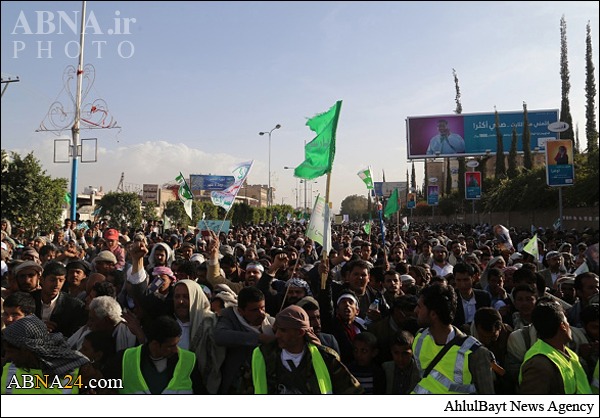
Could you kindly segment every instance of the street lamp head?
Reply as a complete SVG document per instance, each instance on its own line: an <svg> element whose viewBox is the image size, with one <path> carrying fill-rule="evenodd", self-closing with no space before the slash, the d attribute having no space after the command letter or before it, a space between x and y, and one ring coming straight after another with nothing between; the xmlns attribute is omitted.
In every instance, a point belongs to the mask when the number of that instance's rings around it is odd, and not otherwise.
<svg viewBox="0 0 600 418"><path fill-rule="evenodd" d="M268 132L259 132L260 137L261 136L267 133Z"/></svg>
<svg viewBox="0 0 600 418"><path fill-rule="evenodd" d="M280 129L281 127L280 123L279 125L278 123L275 127L275 129Z"/></svg>

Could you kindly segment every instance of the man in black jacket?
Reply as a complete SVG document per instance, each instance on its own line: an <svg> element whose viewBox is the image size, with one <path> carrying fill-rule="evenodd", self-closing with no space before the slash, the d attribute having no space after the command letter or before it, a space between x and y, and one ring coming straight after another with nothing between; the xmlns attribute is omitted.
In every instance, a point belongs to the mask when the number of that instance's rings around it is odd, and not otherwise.
<svg viewBox="0 0 600 418"><path fill-rule="evenodd" d="M491 307L491 295L486 291L473 288L475 272L474 268L470 264L462 263L457 263L454 267L453 271L457 296L457 309L453 324L457 327L462 328L464 324L469 324L473 322L475 313L480 307Z"/></svg>

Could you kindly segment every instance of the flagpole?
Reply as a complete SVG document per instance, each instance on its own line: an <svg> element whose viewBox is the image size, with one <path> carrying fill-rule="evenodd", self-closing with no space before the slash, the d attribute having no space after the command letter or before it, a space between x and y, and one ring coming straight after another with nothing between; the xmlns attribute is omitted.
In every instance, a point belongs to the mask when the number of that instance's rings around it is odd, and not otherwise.
<svg viewBox="0 0 600 418"><path fill-rule="evenodd" d="M326 188L325 203L330 210L329 196L330 197L331 173L332 172L327 172ZM328 264L329 257L328 259L329 254L327 254L325 250L325 245L322 251L322 259L324 264L328 267L329 263ZM321 289L325 289L327 280L328 274L324 273L321 276ZM326 216L325 222L330 222L329 217L330 216ZM328 237L323 237L325 241ZM325 213L329 213L328 209ZM332 243L328 243L328 246Z"/></svg>

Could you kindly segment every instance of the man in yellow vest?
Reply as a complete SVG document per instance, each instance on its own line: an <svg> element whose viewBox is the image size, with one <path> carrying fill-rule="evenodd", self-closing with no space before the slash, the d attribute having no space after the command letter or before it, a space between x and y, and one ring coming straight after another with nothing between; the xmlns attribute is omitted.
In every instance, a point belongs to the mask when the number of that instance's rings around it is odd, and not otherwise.
<svg viewBox="0 0 600 418"><path fill-rule="evenodd" d="M532 321L537 333L538 339L526 353L519 375L520 394L550 395L587 394L592 393L586 373L580 363L578 355L566 346L572 339L571 329L561 305L551 300L543 300L537 304L532 313Z"/></svg>
<svg viewBox="0 0 600 418"><path fill-rule="evenodd" d="M425 327L418 332L413 342L412 349L421 375L421 379L413 391L412 394L494 394L494 378L491 366L493 357L487 348L474 338L466 335L457 328L452 325L457 307L457 296L452 286L436 283L423 289L418 300L415 310L419 326Z"/></svg>
<svg viewBox="0 0 600 418"><path fill-rule="evenodd" d="M276 341L264 344L254 349L252 359L252 382L255 394L363 394L363 389L356 379L340 361L338 355L332 350L322 345L310 326L308 315L302 308L296 305L291 305L278 313L273 327L276 337Z"/></svg>
<svg viewBox="0 0 600 418"><path fill-rule="evenodd" d="M6 346L6 357L8 361L4 366L2 372L1 394L76 394L86 388L88 380L80 368L89 363L89 359L79 352L69 348L62 334L58 333L50 334L44 322L34 315L28 315L14 322L5 329L3 335Z"/></svg>
<svg viewBox="0 0 600 418"><path fill-rule="evenodd" d="M112 369L111 377L122 377L122 387L119 391L120 394L195 394L206 393L202 385L199 373L196 367L196 358L193 352L179 348L178 344L182 331L180 326L176 320L169 316L161 316L149 322L145 328L146 344L123 350L118 356L114 366L121 368L120 373Z"/></svg>

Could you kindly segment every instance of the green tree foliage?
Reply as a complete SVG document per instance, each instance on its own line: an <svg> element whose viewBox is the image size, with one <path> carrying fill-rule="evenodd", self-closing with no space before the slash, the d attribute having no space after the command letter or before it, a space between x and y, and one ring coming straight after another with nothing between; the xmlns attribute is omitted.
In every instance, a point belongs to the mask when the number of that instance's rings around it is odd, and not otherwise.
<svg viewBox="0 0 600 418"><path fill-rule="evenodd" d="M2 217L6 218L15 226L19 226L25 229L27 235L32 236L41 231L47 233L53 229L57 223L60 223L68 181L64 178L52 179L42 168L38 159L34 157L33 152L28 154L23 158L17 153L11 152L10 156L3 148L1 154L1 197Z"/></svg>
<svg viewBox="0 0 600 418"><path fill-rule="evenodd" d="M461 197L465 195L465 187L463 179L464 179L466 170L466 162L465 157L458 157L458 193ZM455 69L453 69L453 74L455 85L456 95L455 100L456 104L455 113L458 114L462 114L462 107L460 89L457 74Z"/></svg>
<svg viewBox="0 0 600 418"><path fill-rule="evenodd" d="M141 202L139 195L135 193L109 192L103 196L98 205L101 206L100 217L105 218L110 217L109 226L119 229L124 226L137 228L141 226L142 219Z"/></svg>
<svg viewBox="0 0 600 418"><path fill-rule="evenodd" d="M156 212L157 206L156 202L152 201L148 202L146 202L142 209L142 211L141 215L143 220L154 220L158 219L157 210Z"/></svg>
<svg viewBox="0 0 600 418"><path fill-rule="evenodd" d="M592 44L590 23L588 22L586 29L586 80L585 85L586 107L586 133L588 157L595 157L596 158L595 162L597 163L598 140L599 136L596 119L596 113L595 98L597 92L595 80L595 68L593 62ZM595 163L590 160L590 164Z"/></svg>
<svg viewBox="0 0 600 418"><path fill-rule="evenodd" d="M568 60L567 37L566 33L567 27L565 18L563 14L560 21L560 37L561 41L560 56L561 93L561 98L560 121L568 123L569 128L560 134L560 138L565 139L574 140L573 122L570 110L569 94L570 92L570 76L568 66Z"/></svg>
<svg viewBox="0 0 600 418"><path fill-rule="evenodd" d="M367 198L363 196L352 195L345 198L341 203L341 213L349 215L350 220L353 221L366 220L368 217L368 205Z"/></svg>
<svg viewBox="0 0 600 418"><path fill-rule="evenodd" d="M506 171L503 140L503 135L500 129L500 123L498 111L495 108L495 121L497 142L496 157L495 177L499 179L506 177Z"/></svg>
<svg viewBox="0 0 600 418"><path fill-rule="evenodd" d="M513 179L518 175L517 160L517 134L516 127L513 125L511 141L511 145L508 158L508 166L507 175L509 179Z"/></svg>
<svg viewBox="0 0 600 418"><path fill-rule="evenodd" d="M598 206L599 198L599 181L600 177L599 166L599 151L597 147L592 151L587 154L579 154L574 156L575 172L575 180L573 186L564 187L563 192L564 206L569 207L573 207Z"/></svg>

